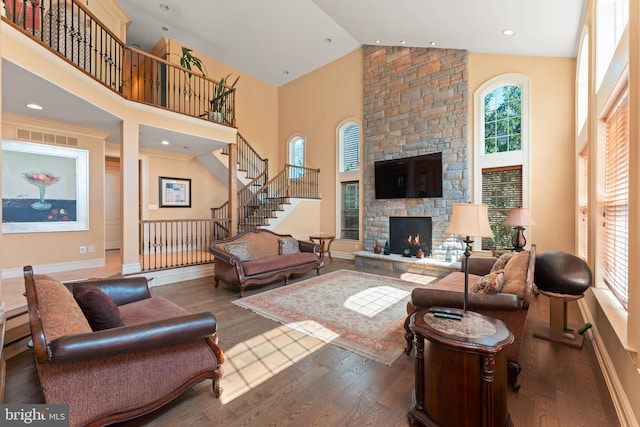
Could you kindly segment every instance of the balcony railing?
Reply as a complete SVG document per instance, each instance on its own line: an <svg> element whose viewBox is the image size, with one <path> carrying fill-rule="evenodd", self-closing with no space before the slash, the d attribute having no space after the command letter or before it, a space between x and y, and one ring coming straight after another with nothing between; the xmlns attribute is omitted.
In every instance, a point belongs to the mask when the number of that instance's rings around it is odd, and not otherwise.
<svg viewBox="0 0 640 427"><path fill-rule="evenodd" d="M6 20L44 45L102 84L127 99L179 113L214 121L224 125L235 127L235 89L225 85L228 95L214 102L219 82L160 58L127 46L95 17L84 5L74 0L5 0Z"/></svg>
<svg viewBox="0 0 640 427"><path fill-rule="evenodd" d="M226 230L224 226L228 227L223 218L214 219L149 220L140 221L140 235L141 239L140 254L141 271L154 271L209 263L213 262L213 257L209 251L209 246L212 240L218 240L226 237Z"/></svg>

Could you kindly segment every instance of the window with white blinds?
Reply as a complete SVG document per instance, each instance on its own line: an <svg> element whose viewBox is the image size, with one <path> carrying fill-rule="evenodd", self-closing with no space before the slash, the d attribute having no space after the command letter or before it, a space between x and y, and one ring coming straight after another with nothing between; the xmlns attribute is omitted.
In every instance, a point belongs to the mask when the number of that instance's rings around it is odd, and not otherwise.
<svg viewBox="0 0 640 427"><path fill-rule="evenodd" d="M356 171L360 169L360 126L356 124L352 123L343 128L341 132L341 167L340 171L343 172Z"/></svg>
<svg viewBox="0 0 640 427"><path fill-rule="evenodd" d="M493 238L482 238L482 250L504 249L513 248L512 239L514 232L511 226L503 224L512 208L518 208L522 207L522 166L513 166L511 167L506 167L486 169L482 169L482 203L488 204L488 216L490 226L494 235Z"/></svg>
<svg viewBox="0 0 640 427"><path fill-rule="evenodd" d="M604 240L600 254L603 260L604 276L604 281L624 306L628 309L628 229L629 185L629 146L628 123L628 91L624 90L605 120L606 128L606 156L605 179L604 209L603 216Z"/></svg>

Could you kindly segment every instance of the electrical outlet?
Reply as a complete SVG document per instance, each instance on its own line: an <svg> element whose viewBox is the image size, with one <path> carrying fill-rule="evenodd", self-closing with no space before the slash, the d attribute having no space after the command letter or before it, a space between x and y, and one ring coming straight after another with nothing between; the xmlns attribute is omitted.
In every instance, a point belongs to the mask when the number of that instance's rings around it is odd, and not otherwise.
<svg viewBox="0 0 640 427"><path fill-rule="evenodd" d="M88 252L90 253L94 253L95 251L95 246L93 245L89 245L87 248Z"/></svg>
<svg viewBox="0 0 640 427"><path fill-rule="evenodd" d="M87 253L87 247L85 246L80 246L79 249L80 254L83 254Z"/></svg>

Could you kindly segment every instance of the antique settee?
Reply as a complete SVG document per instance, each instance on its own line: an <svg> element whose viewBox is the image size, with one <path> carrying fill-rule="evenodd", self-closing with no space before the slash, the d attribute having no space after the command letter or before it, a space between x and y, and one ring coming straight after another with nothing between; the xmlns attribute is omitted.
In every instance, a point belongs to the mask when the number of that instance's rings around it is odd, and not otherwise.
<svg viewBox="0 0 640 427"><path fill-rule="evenodd" d="M514 336L514 342L507 349L508 379L513 391L518 391L520 387L517 378L521 370L519 356L524 337L527 317L533 287L536 256L536 244L528 251L504 254L500 257L469 257L469 288L467 309L503 321ZM409 327L409 320L412 314L421 309L437 306L463 309L464 291L464 273L465 263L463 259L461 271L453 272L425 288L415 288L407 305L408 318L405 322L405 335L407 342L406 354L411 353L414 336Z"/></svg>
<svg viewBox="0 0 640 427"><path fill-rule="evenodd" d="M214 241L210 244L210 251L214 256L214 276L215 286L218 287L220 281L240 287L240 297L244 296L244 288L249 285L259 285L271 283L282 278L286 286L290 275L295 274L303 274L315 269L318 275L324 263L321 258L318 243L297 240L289 235L281 235L265 229L256 229L243 232L232 238L224 240Z"/></svg>
<svg viewBox="0 0 640 427"><path fill-rule="evenodd" d="M133 418L149 412L165 404L196 383L205 379L213 379L213 394L218 398L221 392L219 381L222 376L223 353L217 345L216 317L210 312L192 314L167 299L151 296L144 277L86 281L63 284L49 276L34 274L31 266L25 266L24 276L31 332L37 372L46 404L69 404L70 426L103 425Z"/></svg>

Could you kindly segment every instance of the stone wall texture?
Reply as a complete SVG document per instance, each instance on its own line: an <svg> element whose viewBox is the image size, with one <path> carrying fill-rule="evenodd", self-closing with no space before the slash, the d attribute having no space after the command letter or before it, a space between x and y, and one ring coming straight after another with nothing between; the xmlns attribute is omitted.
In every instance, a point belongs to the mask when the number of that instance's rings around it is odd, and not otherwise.
<svg viewBox="0 0 640 427"><path fill-rule="evenodd" d="M443 233L449 222L453 203L469 202L470 198L469 151L467 138L468 100L467 67L467 50L424 48L375 46L364 46L364 242L365 250L372 250L377 240L386 241L389 237L389 216L432 216L434 252L449 237ZM443 165L443 198L375 200L374 162L379 161L427 154L442 151Z"/></svg>

